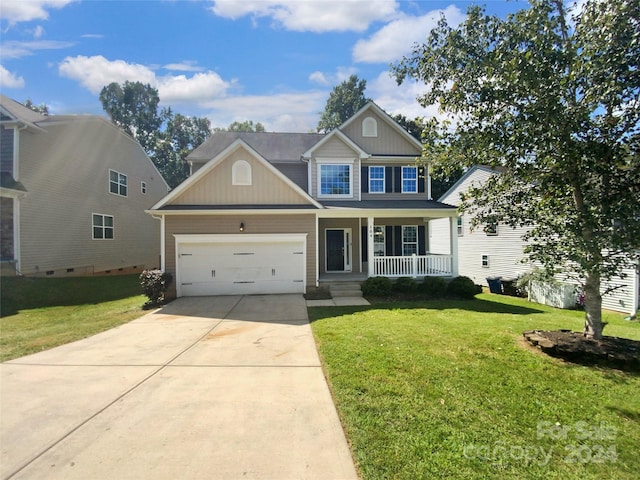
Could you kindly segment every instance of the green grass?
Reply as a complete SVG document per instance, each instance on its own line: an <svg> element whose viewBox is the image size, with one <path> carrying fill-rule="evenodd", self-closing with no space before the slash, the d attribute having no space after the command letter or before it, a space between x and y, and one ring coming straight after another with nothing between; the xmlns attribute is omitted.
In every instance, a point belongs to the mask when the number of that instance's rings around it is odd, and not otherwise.
<svg viewBox="0 0 640 480"><path fill-rule="evenodd" d="M1 281L0 310L0 362L51 348L66 343L90 336L134 319L143 314L142 307L146 299L141 293L138 275L118 276L55 278L2 277Z"/></svg>
<svg viewBox="0 0 640 480"><path fill-rule="evenodd" d="M312 327L334 398L362 478L367 479L606 479L635 479L640 471L640 375L565 363L523 346L522 331L534 329L582 329L583 312L558 310L510 297L482 293L473 301L383 303L369 307L309 308ZM640 339L640 324L623 320L624 316L605 312L606 335Z"/></svg>

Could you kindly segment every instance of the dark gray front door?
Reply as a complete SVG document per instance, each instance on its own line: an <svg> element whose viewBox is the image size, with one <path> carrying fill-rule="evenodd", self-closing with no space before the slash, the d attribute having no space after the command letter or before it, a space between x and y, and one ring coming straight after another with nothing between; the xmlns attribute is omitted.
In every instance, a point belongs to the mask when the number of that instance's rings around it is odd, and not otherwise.
<svg viewBox="0 0 640 480"><path fill-rule="evenodd" d="M345 271L345 233L343 229L326 229L326 241L327 271Z"/></svg>

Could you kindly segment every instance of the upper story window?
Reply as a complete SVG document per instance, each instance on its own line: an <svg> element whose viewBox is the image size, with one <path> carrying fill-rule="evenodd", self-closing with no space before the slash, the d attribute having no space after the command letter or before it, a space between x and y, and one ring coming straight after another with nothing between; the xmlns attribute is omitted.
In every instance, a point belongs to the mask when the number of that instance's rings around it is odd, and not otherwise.
<svg viewBox="0 0 640 480"><path fill-rule="evenodd" d="M147 192L147 186L146 182L142 181L141 182L141 192L142 194L146 194Z"/></svg>
<svg viewBox="0 0 640 480"><path fill-rule="evenodd" d="M114 194L123 196L127 196L127 175L113 170L109 170L109 191Z"/></svg>
<svg viewBox="0 0 640 480"><path fill-rule="evenodd" d="M418 174L417 167L409 166L402 166L402 193L418 193Z"/></svg>
<svg viewBox="0 0 640 480"><path fill-rule="evenodd" d="M385 193L385 166L369 166L369 193Z"/></svg>
<svg viewBox="0 0 640 480"><path fill-rule="evenodd" d="M318 196L331 197L352 197L352 165L348 164L318 164Z"/></svg>
<svg viewBox="0 0 640 480"><path fill-rule="evenodd" d="M485 226L484 230L487 236L497 236L498 234L498 222L496 221L489 221Z"/></svg>
<svg viewBox="0 0 640 480"><path fill-rule="evenodd" d="M251 165L247 161L243 160L238 160L233 164L232 169L232 185L252 185L252 174Z"/></svg>
<svg viewBox="0 0 640 480"><path fill-rule="evenodd" d="M362 125L362 137L377 137L377 123L376 118L368 117L363 120Z"/></svg>
<svg viewBox="0 0 640 480"><path fill-rule="evenodd" d="M110 215L97 214L93 213L92 216L92 239L114 239L114 217Z"/></svg>
<svg viewBox="0 0 640 480"><path fill-rule="evenodd" d="M464 233L464 223L462 215L457 218L457 236L461 237Z"/></svg>

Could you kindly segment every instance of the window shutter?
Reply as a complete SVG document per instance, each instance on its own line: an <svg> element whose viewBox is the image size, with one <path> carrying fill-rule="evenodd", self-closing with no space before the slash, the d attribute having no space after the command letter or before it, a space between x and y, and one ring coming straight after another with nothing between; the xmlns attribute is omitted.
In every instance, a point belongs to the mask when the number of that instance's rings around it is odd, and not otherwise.
<svg viewBox="0 0 640 480"><path fill-rule="evenodd" d="M397 225L393 227L394 231L394 253L397 257L402 255L402 227Z"/></svg>
<svg viewBox="0 0 640 480"><path fill-rule="evenodd" d="M393 191L393 167L385 167L385 192L388 193L392 193Z"/></svg>
<svg viewBox="0 0 640 480"><path fill-rule="evenodd" d="M398 193L402 192L402 169L403 168L395 166L397 167L393 167L394 175L394 192Z"/></svg>
<svg viewBox="0 0 640 480"><path fill-rule="evenodd" d="M418 225L418 254L421 255L426 255L426 229L424 225Z"/></svg>
<svg viewBox="0 0 640 480"><path fill-rule="evenodd" d="M367 262L368 244L367 226L362 226L361 229L361 234L362 242L361 240L362 247L361 258L363 262Z"/></svg>
<svg viewBox="0 0 640 480"><path fill-rule="evenodd" d="M424 193L425 191L425 179L426 181L425 174L425 169L423 168L418 168L418 193Z"/></svg>
<svg viewBox="0 0 640 480"><path fill-rule="evenodd" d="M362 167L361 168L361 192L364 193L368 193L369 171L368 167L364 166Z"/></svg>
<svg viewBox="0 0 640 480"><path fill-rule="evenodd" d="M393 255L393 227L388 225L389 226L385 226L385 243L386 241L385 249L385 253L388 257Z"/></svg>

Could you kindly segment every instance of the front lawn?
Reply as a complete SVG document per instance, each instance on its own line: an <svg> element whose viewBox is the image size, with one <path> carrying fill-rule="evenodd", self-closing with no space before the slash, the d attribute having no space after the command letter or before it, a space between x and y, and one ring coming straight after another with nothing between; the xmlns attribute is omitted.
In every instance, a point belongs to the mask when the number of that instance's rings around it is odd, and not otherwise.
<svg viewBox="0 0 640 480"><path fill-rule="evenodd" d="M92 335L137 318L144 313L141 308L146 299L142 294L137 274L124 276L110 276L53 278L2 277L1 281L0 312L0 361L4 361L51 348Z"/></svg>
<svg viewBox="0 0 640 480"><path fill-rule="evenodd" d="M640 375L565 363L524 346L521 332L534 329L582 329L584 312L558 310L516 298L481 293L476 300L391 303L376 304L370 307L309 308L309 314L323 364L362 479L414 479L423 478L464 479L635 479L640 469ZM623 315L605 314L605 335L640 339L640 324L623 320Z"/></svg>

